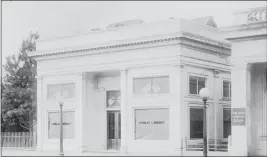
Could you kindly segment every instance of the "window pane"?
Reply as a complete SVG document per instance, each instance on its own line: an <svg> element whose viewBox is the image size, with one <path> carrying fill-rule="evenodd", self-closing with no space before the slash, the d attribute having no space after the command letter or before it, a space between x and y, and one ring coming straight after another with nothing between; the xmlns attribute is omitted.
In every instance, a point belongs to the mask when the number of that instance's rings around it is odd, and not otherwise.
<svg viewBox="0 0 267 158"><path fill-rule="evenodd" d="M169 138L169 109L137 109L139 110L135 110L135 139L138 140L168 140Z"/></svg>
<svg viewBox="0 0 267 158"><path fill-rule="evenodd" d="M73 98L74 97L75 89L74 83L69 83L71 84L64 84L63 87L63 94L65 97L66 98Z"/></svg>
<svg viewBox="0 0 267 158"><path fill-rule="evenodd" d="M189 79L189 88L190 94L197 94L197 77L193 76L190 76Z"/></svg>
<svg viewBox="0 0 267 158"><path fill-rule="evenodd" d="M111 112L108 112L108 139L115 139L115 113Z"/></svg>
<svg viewBox="0 0 267 158"><path fill-rule="evenodd" d="M121 113L119 111L118 116L118 138L121 139Z"/></svg>
<svg viewBox="0 0 267 158"><path fill-rule="evenodd" d="M55 99L57 93L62 93L65 97L66 98L70 98L74 97L75 89L75 84L73 83L68 83L70 84L65 84L49 85L47 86L47 90L48 94L47 97L48 101L50 99Z"/></svg>
<svg viewBox="0 0 267 158"><path fill-rule="evenodd" d="M59 84L57 85L48 85L47 88L47 98L48 100L53 99L55 99L57 93L61 93L62 87L63 86Z"/></svg>
<svg viewBox="0 0 267 158"><path fill-rule="evenodd" d="M133 80L133 86L134 94L139 94L137 95L144 94L150 94L151 92L151 78L137 78Z"/></svg>
<svg viewBox="0 0 267 158"><path fill-rule="evenodd" d="M120 91L107 91L107 107L116 107L120 106L120 94L121 96Z"/></svg>
<svg viewBox="0 0 267 158"><path fill-rule="evenodd" d="M49 112L48 115L48 139L59 139L60 137L60 112ZM63 138L66 139L73 139L74 137L74 117L74 112L65 112L67 111L63 112Z"/></svg>
<svg viewBox="0 0 267 158"><path fill-rule="evenodd" d="M206 79L202 77L198 77L198 95L200 91L202 88L205 88L205 81Z"/></svg>
<svg viewBox="0 0 267 158"><path fill-rule="evenodd" d="M225 97L229 98L230 96L229 91L230 93L229 89L230 91L229 87L230 89L230 82L228 81L223 81L223 97Z"/></svg>
<svg viewBox="0 0 267 158"><path fill-rule="evenodd" d="M156 94L163 93L169 93L169 88L170 90L169 85L170 87L169 82L169 77L156 77L152 78L152 93Z"/></svg>
<svg viewBox="0 0 267 158"><path fill-rule="evenodd" d="M190 108L190 138L203 138L203 109L197 108Z"/></svg>
<svg viewBox="0 0 267 158"><path fill-rule="evenodd" d="M229 108L224 108L223 111L223 134L224 138L228 138L229 135L231 135L231 109Z"/></svg>

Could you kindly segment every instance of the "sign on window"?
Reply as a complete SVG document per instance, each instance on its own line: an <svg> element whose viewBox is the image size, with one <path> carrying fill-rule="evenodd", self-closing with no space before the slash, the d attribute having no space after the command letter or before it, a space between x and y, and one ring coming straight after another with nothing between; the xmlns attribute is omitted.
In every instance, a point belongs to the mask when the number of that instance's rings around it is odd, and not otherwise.
<svg viewBox="0 0 267 158"><path fill-rule="evenodd" d="M232 125L240 126L244 126L246 121L246 108L232 108L232 116L231 120L232 119L231 121Z"/></svg>
<svg viewBox="0 0 267 158"><path fill-rule="evenodd" d="M169 109L136 109L135 112L135 140L168 140L169 138Z"/></svg>
<svg viewBox="0 0 267 158"><path fill-rule="evenodd" d="M48 139L59 139L60 137L60 112L49 112L48 115ZM65 112L67 111L63 112L63 138L66 139L73 139L74 137L74 127L75 129L74 123L75 119L74 118L74 112Z"/></svg>

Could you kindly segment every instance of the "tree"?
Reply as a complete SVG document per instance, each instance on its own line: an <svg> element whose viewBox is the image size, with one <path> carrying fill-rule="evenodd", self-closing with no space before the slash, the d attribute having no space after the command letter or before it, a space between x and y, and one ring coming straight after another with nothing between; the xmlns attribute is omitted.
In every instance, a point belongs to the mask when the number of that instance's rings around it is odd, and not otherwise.
<svg viewBox="0 0 267 158"><path fill-rule="evenodd" d="M22 41L22 44L18 55L12 55L6 58L7 61L5 65L3 66L6 72L6 74L1 85L2 97L2 101L1 114L2 130L9 131L27 131L31 130L33 120L36 120L36 77L35 79L36 73L36 61L27 55L28 52L36 50L36 41L39 37L39 34L30 32L29 37L25 40Z"/></svg>

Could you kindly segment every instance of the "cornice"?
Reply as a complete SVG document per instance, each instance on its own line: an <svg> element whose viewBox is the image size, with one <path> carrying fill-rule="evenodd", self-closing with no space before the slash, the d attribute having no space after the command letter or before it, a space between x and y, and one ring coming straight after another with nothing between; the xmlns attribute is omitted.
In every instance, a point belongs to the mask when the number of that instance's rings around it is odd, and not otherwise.
<svg viewBox="0 0 267 158"><path fill-rule="evenodd" d="M258 40L267 39L267 34L262 34L264 35L260 35L248 36L236 37L226 38L229 40L233 42L238 42L251 41Z"/></svg>
<svg viewBox="0 0 267 158"><path fill-rule="evenodd" d="M207 52L213 54L217 54L219 53L224 54L229 56L231 52L231 48L220 47L218 46L214 46L210 44L207 44L199 42L195 40L189 39L184 39L182 40L181 40L180 44L185 47L193 48L193 49L202 51Z"/></svg>
<svg viewBox="0 0 267 158"><path fill-rule="evenodd" d="M123 48L136 46L140 46L144 45L160 43L164 42L177 41L181 41L183 37L183 39L193 40L191 41L193 42L199 42L202 44L211 46L223 49L230 50L231 47L229 43L216 41L206 37L201 36L186 32L182 32L181 35L174 37L158 39L154 40L150 40L134 42L117 44L88 48L80 49L55 51L49 51L41 53L33 52L32 52L28 55L34 58L59 55L65 54L69 54L85 52L89 52L103 50L110 50L118 48Z"/></svg>

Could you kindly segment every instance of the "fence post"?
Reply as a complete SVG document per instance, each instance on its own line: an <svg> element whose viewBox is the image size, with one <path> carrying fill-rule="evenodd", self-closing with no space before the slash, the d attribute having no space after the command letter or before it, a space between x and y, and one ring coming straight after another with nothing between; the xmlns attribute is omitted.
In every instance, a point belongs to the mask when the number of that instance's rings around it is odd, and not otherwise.
<svg viewBox="0 0 267 158"><path fill-rule="evenodd" d="M36 130L33 130L33 140L34 144L33 142L34 146L32 147L36 148Z"/></svg>

